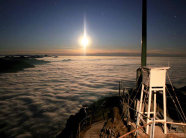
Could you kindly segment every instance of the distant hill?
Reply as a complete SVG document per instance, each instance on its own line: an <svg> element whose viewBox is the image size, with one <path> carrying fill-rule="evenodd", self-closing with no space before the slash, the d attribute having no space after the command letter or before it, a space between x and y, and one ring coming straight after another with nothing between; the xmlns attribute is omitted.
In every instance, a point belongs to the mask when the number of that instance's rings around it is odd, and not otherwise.
<svg viewBox="0 0 186 138"><path fill-rule="evenodd" d="M6 56L8 57L4 57L0 58L0 73L11 73L20 71L25 69L26 68L31 68L35 67L36 64L44 64L49 62L47 61L39 60L35 58L31 57L23 57L25 56L16 57L10 56L12 57Z"/></svg>

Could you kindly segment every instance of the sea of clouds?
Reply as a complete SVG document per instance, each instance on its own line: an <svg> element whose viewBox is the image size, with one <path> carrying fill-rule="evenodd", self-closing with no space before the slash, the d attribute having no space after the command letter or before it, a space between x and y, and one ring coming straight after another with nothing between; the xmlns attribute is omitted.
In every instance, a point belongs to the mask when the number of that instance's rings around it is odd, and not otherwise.
<svg viewBox="0 0 186 138"><path fill-rule="evenodd" d="M85 104L89 104L102 97L118 94L118 80L125 80L125 87L135 87L136 70L140 65L140 57L83 57L73 56L75 57L60 57L56 58L48 57L40 59L51 62L43 65L38 65L34 68L24 69L26 70L16 73L10 73L0 74L0 133L13 137L53 137L65 127L66 121L70 115L74 114ZM177 87L181 87L186 85L186 58L176 57L150 57L148 60L148 65L155 66L170 66L169 74L173 83Z"/></svg>

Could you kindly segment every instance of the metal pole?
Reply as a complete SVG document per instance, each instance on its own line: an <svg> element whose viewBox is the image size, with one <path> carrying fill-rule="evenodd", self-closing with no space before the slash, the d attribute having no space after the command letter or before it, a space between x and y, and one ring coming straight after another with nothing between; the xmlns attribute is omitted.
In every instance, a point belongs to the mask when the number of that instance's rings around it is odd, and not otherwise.
<svg viewBox="0 0 186 138"><path fill-rule="evenodd" d="M149 120L151 112L151 107L152 93L152 89L150 85L149 91L148 104L147 118L147 124L150 122L150 118ZM149 125L147 125L146 130L146 133L149 134Z"/></svg>
<svg viewBox="0 0 186 138"><path fill-rule="evenodd" d="M166 106L166 94L165 85L163 88L163 103L164 117L164 134L167 134L167 123L166 122L167 120L166 109L167 111Z"/></svg>
<svg viewBox="0 0 186 138"><path fill-rule="evenodd" d="M119 82L119 97L120 95L120 80Z"/></svg>
<svg viewBox="0 0 186 138"><path fill-rule="evenodd" d="M78 127L79 133L79 138L80 138L80 122L79 125L79 129Z"/></svg>
<svg viewBox="0 0 186 138"><path fill-rule="evenodd" d="M141 118L141 112L143 115L142 111L141 107L142 109L142 106L143 102L142 104L143 100L142 102L143 98L143 94L144 88L144 84L142 84L141 95L140 99L139 108L137 115L137 121L136 126L138 129ZM138 136L138 131L137 134Z"/></svg>
<svg viewBox="0 0 186 138"><path fill-rule="evenodd" d="M141 64L142 68L144 66L146 66L146 62L147 48L147 0L142 0L142 43L141 58Z"/></svg>

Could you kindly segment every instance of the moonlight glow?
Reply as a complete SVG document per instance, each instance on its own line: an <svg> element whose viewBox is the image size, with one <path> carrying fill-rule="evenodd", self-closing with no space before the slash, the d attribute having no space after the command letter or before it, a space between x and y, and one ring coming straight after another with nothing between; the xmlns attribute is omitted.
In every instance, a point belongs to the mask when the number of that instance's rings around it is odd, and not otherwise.
<svg viewBox="0 0 186 138"><path fill-rule="evenodd" d="M81 39L78 41L80 41L80 45L84 47L83 48L85 51L87 47L90 43L90 39L87 35L86 27L86 23L84 19L84 25L83 36L79 38Z"/></svg>

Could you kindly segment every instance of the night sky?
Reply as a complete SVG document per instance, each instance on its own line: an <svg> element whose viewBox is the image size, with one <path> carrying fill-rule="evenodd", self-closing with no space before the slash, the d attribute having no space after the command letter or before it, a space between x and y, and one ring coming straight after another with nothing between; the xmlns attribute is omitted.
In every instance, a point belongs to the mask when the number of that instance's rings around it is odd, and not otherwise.
<svg viewBox="0 0 186 138"><path fill-rule="evenodd" d="M126 52L133 53L140 52L141 46L141 20L142 0L0 0L0 54L5 54L10 53L14 54L21 53L50 53L75 54L80 53L81 46L78 43L78 38L83 34L83 22L86 17L87 28L87 32L90 37L92 42L90 46L87 48L90 53L108 53ZM186 0L148 0L148 30L147 35L148 49L148 53L157 53L175 55L175 54L186 55L186 7Z"/></svg>

